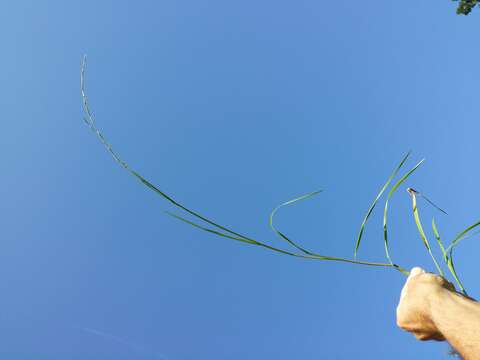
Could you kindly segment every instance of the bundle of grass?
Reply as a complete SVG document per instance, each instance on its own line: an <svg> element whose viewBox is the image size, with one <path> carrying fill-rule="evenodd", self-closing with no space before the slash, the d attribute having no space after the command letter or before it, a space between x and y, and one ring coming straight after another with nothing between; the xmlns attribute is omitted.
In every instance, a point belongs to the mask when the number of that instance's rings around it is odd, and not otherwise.
<svg viewBox="0 0 480 360"><path fill-rule="evenodd" d="M240 233L226 226L221 225L180 203L171 196L162 191L134 170L118 156L104 136L97 127L89 105L85 90L85 80L86 58L84 56L81 67L81 92L84 116L84 120L116 162L148 188L181 210L185 215L166 212L170 216L201 230L215 235L244 243L249 245L256 246L286 255L302 259L326 261L332 261L369 266L392 268L406 276L410 273L398 264L393 262L389 247L387 222L389 205L392 197L400 187L418 168L425 160L420 161L394 183L390 188L386 197L383 214L383 229L385 253L387 262L378 262L358 260L357 255L365 229L367 223L381 197L392 183L407 160L410 156L410 152L406 154L395 168L373 201L362 221L356 241L353 259L323 255L309 250L300 245L288 237L275 226L274 221L275 214L283 207L308 199L320 193L321 190L309 193L283 203L275 208L271 213L269 219L269 224L274 233L295 249L293 250L279 248ZM467 294L455 270L453 259L453 251L460 241L475 234L471 231L480 225L480 221L476 222L459 233L446 248L443 244L434 219L432 219L432 230L443 255L443 259L458 287L465 295ZM413 216L420 236L440 275L445 276L444 272L433 254L422 224L417 206L417 197L421 197L441 211L444 212L423 195L412 188L406 189L411 196L413 208Z"/></svg>

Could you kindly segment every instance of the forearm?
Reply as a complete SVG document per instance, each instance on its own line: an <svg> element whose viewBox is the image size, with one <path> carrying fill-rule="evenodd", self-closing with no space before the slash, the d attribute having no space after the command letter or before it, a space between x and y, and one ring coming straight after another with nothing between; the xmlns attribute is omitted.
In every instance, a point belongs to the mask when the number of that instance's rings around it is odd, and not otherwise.
<svg viewBox="0 0 480 360"><path fill-rule="evenodd" d="M466 360L476 360L480 359L480 304L461 295L450 291L446 291L442 295L431 299L432 319L440 332L446 339L462 356Z"/></svg>

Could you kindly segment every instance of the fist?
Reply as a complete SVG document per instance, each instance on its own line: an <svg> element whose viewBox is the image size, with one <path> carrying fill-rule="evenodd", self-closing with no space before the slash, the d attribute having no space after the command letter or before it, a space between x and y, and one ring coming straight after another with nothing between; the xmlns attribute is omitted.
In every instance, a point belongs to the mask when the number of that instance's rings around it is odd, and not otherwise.
<svg viewBox="0 0 480 360"><path fill-rule="evenodd" d="M455 290L454 286L442 277L430 273L426 273L423 269L416 267L411 270L411 272L401 292L400 300L397 309L397 325L401 328L412 333L418 340L433 340L442 341L446 339L438 329L434 320L434 310L442 297L450 292Z"/></svg>

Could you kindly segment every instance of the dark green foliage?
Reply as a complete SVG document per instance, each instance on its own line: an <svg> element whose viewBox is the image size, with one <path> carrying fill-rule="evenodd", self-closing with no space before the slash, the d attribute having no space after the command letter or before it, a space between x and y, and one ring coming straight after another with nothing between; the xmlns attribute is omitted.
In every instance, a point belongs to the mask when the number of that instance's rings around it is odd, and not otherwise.
<svg viewBox="0 0 480 360"><path fill-rule="evenodd" d="M478 3L478 0L460 0L457 9L457 14L468 15ZM453 1L457 1L459 0L455 0Z"/></svg>

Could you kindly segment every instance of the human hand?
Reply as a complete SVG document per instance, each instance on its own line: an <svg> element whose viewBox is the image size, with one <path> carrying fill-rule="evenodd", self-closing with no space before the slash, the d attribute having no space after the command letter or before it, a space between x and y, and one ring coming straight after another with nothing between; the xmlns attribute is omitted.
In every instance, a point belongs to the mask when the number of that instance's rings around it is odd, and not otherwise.
<svg viewBox="0 0 480 360"><path fill-rule="evenodd" d="M436 324L433 315L443 297L455 290L454 286L442 277L431 273L427 273L419 267L415 267L411 271L409 276L402 290L399 303L397 309L397 325L401 328L412 333L418 340L434 340L441 341L445 340L445 336L441 333Z"/></svg>

